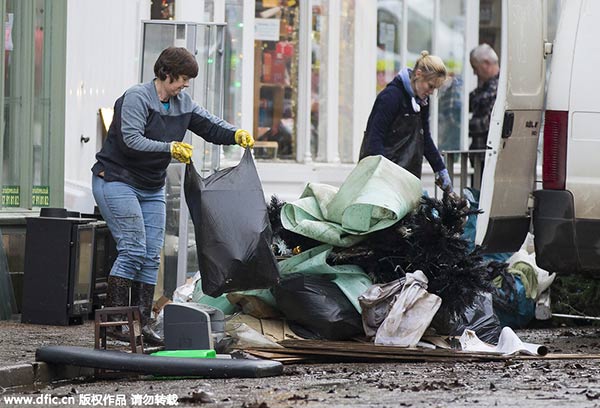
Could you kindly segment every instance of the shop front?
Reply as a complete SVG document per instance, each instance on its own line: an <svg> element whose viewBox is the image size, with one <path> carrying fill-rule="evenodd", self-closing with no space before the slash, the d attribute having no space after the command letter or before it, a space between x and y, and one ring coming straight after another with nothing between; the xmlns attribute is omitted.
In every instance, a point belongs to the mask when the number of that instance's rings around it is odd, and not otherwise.
<svg viewBox="0 0 600 408"><path fill-rule="evenodd" d="M196 16L211 21L227 22L227 36L225 118L239 126L251 129L257 140L255 155L267 195L276 194L287 200L297 198L307 181L340 185L357 161L360 145L368 116L377 93L394 77L401 67L413 65L416 58L423 49L442 57L451 73L451 79L433 101L431 122L434 140L444 149L462 149L468 147L468 93L475 85L475 78L468 62L468 51L477 44L478 32L479 2L474 0L381 0L370 2L355 0L259 0L252 2L237 0L216 1L205 0L203 12ZM187 20L192 7L189 0L175 0L175 19ZM235 163L239 155L239 148L225 149L221 164ZM433 180L429 167L424 165L424 183L432 190Z"/></svg>
<svg viewBox="0 0 600 408"><path fill-rule="evenodd" d="M431 122L434 140L444 149L459 149L467 147L468 91L475 86L475 78L468 63L468 50L477 44L480 1L472 0L186 0L138 1L100 0L83 3L73 0L0 0L5 37L0 50L3 54L0 108L0 178L2 185L1 219L9 216L11 225L1 228L7 253L21 253L18 263L23 264L24 217L44 207L64 207L72 211L93 212L90 169L102 142L102 115L129 86L139 81L142 21L157 18L185 22L207 22L226 23L224 52L223 117L231 123L252 131L257 141L254 153L266 197L276 194L285 201L297 199L308 181L339 186L355 166L366 122L377 93L403 66L410 66L423 48L442 57L453 74L452 85L440 91L433 102ZM237 164L242 150L235 146L222 149L220 167ZM425 187L433 191L433 178L428 164L423 167ZM9 238L16 219L21 224ZM12 271L23 271L23 266L9 266Z"/></svg>
<svg viewBox="0 0 600 408"><path fill-rule="evenodd" d="M225 45L224 118L236 125L251 130L258 141L255 154L267 194L278 193L286 199L296 198L308 180L339 185L355 164L367 119L376 94L404 66L411 66L422 49L443 57L453 78L434 100L432 110L432 135L442 149L459 149L467 147L468 93L475 85L475 78L468 63L468 50L477 44L480 2L473 0L255 0L170 0L159 2L142 1L122 7L120 21L130 20L128 34L140 31L138 18L145 15L182 21L227 23ZM101 137L87 110L97 115L99 108L109 107L120 91L136 80L140 38L124 37L121 45L111 43L113 58L134 50L118 71L113 63L88 61L90 56L99 57L103 52L108 39L87 37L72 31L86 28L89 37L105 31L82 25L86 18L66 17L66 10L77 12L81 8L67 1L29 0L25 1L3 0L1 4L5 31L2 93L2 208L29 208L63 205L63 193L67 188L66 204L77 203L72 198L72 185L84 192L89 179L83 171L91 165ZM69 55L96 67L96 72L73 62L65 63L66 25L71 27ZM224 148L220 166L234 164L242 152L237 147ZM489 21L493 22L498 10L491 9Z"/></svg>

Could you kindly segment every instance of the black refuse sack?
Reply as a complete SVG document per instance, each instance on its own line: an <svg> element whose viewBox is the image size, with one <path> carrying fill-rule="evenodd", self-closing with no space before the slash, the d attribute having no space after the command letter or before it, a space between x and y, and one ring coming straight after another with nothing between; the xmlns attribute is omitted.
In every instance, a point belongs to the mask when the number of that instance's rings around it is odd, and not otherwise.
<svg viewBox="0 0 600 408"><path fill-rule="evenodd" d="M466 329L474 331L479 339L485 342L495 345L497 344L502 328L499 320L494 311L494 307L491 294L487 293L481 293L476 296L472 305L468 307L458 316L454 318L443 312L439 312L435 315L431 325L438 333L453 336L461 336Z"/></svg>
<svg viewBox="0 0 600 408"><path fill-rule="evenodd" d="M277 306L287 319L291 329L299 336L312 339L345 340L358 336L364 336L361 316L336 284L325 276L314 275L289 274L278 285L272 288Z"/></svg>
<svg viewBox="0 0 600 408"><path fill-rule="evenodd" d="M279 269L271 248L272 234L262 187L250 150L246 149L243 157L237 166L221 170L203 179L196 171L192 163L186 166L184 188L186 200L194 226L203 293L216 297L226 292L271 287L279 281Z"/></svg>

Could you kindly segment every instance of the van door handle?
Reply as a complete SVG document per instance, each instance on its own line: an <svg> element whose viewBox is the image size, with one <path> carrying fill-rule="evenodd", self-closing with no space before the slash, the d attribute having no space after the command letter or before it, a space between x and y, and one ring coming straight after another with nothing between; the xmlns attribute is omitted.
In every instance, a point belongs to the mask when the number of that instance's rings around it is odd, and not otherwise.
<svg viewBox="0 0 600 408"><path fill-rule="evenodd" d="M509 138L512 134L513 127L514 123L514 113L508 111L504 113L504 118L502 130L502 138L507 139L505 138Z"/></svg>

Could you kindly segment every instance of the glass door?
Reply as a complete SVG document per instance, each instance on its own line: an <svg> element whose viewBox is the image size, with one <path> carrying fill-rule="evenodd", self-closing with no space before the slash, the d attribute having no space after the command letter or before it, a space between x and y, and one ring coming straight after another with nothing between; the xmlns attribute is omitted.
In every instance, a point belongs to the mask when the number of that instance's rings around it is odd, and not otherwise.
<svg viewBox="0 0 600 408"><path fill-rule="evenodd" d="M224 102L224 68L223 61L225 49L224 34L225 24L209 23L187 23L159 20L143 21L141 81L145 82L154 79L153 66L161 51L170 46L185 47L196 56L199 68L198 76L190 82L190 87L186 90L197 103L216 116L222 117ZM183 185L185 165L173 160L167 170L166 190L167 208L163 270L163 292L167 297L190 276L198 272L194 230L183 194ZM194 146L192 160L196 169L203 178L218 170L220 155L220 146L214 145L188 131L184 140Z"/></svg>
<svg viewBox="0 0 600 408"><path fill-rule="evenodd" d="M450 79L438 92L438 134L437 138L439 150L461 150L461 136L463 109L468 108L462 101L464 85L465 69L471 69L465 66L465 49L466 5L464 0L447 0L440 3L440 20L437 29L437 53L443 60L448 70Z"/></svg>
<svg viewBox="0 0 600 408"><path fill-rule="evenodd" d="M28 209L35 207L62 206L64 179L64 113L66 34L66 1L36 0L1 0L4 38L0 47L3 57L1 70L2 76L0 110L0 157L2 161L0 168L0 179L2 186L1 207Z"/></svg>
<svg viewBox="0 0 600 408"><path fill-rule="evenodd" d="M15 136L29 133L29 125L32 121L32 112L31 105L22 103L26 100L30 100L33 89L32 72L22 68L28 66L26 61L31 59L32 49L30 43L33 39L33 27L27 22L27 15L32 12L29 2L13 0L7 0L5 4L4 25L4 54L3 58L4 72L3 116L2 131L3 140L0 148L2 152L2 207L21 207L22 189L19 169L21 160L20 151L21 140Z"/></svg>

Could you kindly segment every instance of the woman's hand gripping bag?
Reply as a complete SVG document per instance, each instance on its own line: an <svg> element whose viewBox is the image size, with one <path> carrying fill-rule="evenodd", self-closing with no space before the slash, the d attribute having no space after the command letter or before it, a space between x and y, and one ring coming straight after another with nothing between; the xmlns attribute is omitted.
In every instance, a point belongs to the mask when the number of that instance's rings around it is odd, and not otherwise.
<svg viewBox="0 0 600 408"><path fill-rule="evenodd" d="M247 148L238 166L221 170L203 179L196 171L192 163L186 166L184 185L185 196L194 226L197 251L200 268L202 289L205 294L215 297L227 292L271 287L279 281L279 273L277 262L271 249L272 233L262 186L250 150Z"/></svg>

